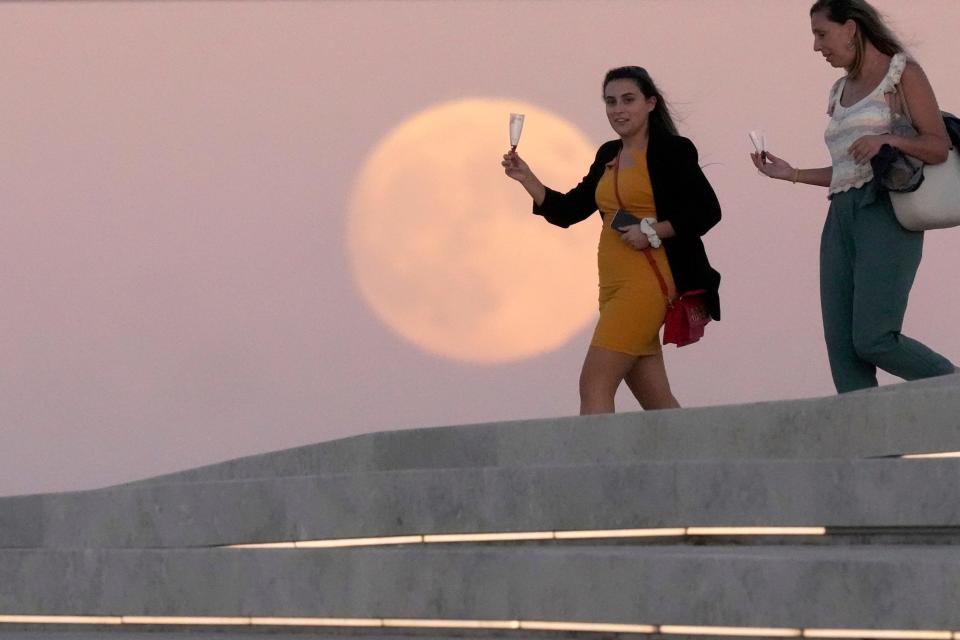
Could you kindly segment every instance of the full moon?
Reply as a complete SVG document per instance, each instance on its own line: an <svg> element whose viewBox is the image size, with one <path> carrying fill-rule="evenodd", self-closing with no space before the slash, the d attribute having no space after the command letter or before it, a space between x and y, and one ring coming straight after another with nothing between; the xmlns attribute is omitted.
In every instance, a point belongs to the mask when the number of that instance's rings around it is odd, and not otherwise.
<svg viewBox="0 0 960 640"><path fill-rule="evenodd" d="M525 124L518 150L544 184L563 192L573 187L586 172L595 155L595 147L572 125L541 107L506 100L474 99L445 103L416 114L387 134L368 156L353 189L347 226L351 265L360 292L379 318L404 339L434 354L458 360L483 363L513 362L561 347L595 316L597 307L596 248L599 222L592 218L568 229L557 228L531 213L531 199L520 184L506 177L500 164L502 154L509 148L508 123L510 112L525 113Z"/></svg>

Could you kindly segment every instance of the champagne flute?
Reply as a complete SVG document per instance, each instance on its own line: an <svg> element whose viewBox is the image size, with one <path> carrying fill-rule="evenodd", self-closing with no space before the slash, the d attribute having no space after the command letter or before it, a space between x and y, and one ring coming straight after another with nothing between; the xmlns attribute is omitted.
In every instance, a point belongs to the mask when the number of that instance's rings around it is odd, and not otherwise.
<svg viewBox="0 0 960 640"><path fill-rule="evenodd" d="M511 151L515 151L520 139L524 121L524 114L510 113L509 128Z"/></svg>
<svg viewBox="0 0 960 640"><path fill-rule="evenodd" d="M765 136L762 130L755 130L754 131L750 131L748 135L757 153L760 157L762 163L766 163Z"/></svg>

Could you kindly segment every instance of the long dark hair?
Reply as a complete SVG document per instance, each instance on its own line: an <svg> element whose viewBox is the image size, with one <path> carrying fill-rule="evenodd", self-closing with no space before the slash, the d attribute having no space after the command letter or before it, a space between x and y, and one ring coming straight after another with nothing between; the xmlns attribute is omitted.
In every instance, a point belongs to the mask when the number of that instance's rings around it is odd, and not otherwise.
<svg viewBox="0 0 960 640"><path fill-rule="evenodd" d="M637 66L625 66L611 69L607 72L603 81L603 91L612 80L629 79L635 81L645 98L656 98L656 105L649 117L650 132L665 133L673 135L679 135L669 107L663 95L656 86L648 72L644 68Z"/></svg>
<svg viewBox="0 0 960 640"><path fill-rule="evenodd" d="M882 15L865 0L817 0L810 9L810 15L823 11L831 22L842 24L851 19L857 24L857 32L854 40L856 51L854 62L848 71L851 77L857 77L862 67L866 42L868 41L879 51L888 56L904 52L905 48L899 39L885 23Z"/></svg>

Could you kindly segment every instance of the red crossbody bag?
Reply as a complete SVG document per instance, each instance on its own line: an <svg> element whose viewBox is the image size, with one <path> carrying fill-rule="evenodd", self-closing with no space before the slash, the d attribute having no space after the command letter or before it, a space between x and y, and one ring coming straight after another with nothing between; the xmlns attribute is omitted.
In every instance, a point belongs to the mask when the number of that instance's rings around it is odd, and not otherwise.
<svg viewBox="0 0 960 640"><path fill-rule="evenodd" d="M685 292L675 299L671 299L666 283L649 247L642 251L656 276L667 306L664 322L663 344L675 344L680 347L695 343L703 337L705 326L711 319L706 297L706 291L701 289ZM614 186L618 204L621 210L625 210L620 194L618 180L620 156L618 155L614 169Z"/></svg>

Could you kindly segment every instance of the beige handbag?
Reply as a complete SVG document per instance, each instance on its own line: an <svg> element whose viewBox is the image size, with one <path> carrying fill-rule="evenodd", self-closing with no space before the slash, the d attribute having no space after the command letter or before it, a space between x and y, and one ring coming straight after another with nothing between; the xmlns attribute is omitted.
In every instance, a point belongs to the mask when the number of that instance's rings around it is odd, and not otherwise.
<svg viewBox="0 0 960 640"><path fill-rule="evenodd" d="M889 193L896 217L903 227L912 231L920 231L960 226L960 155L954 146L949 152L946 162L934 165L926 164L922 166L923 181L915 191L909 192L890 191ZM909 109L898 83L896 92L899 99L900 113L912 127Z"/></svg>
<svg viewBox="0 0 960 640"><path fill-rule="evenodd" d="M960 155L955 148L950 150L947 161L936 165L925 164L923 168L924 181L916 191L907 193L890 192L890 197L897 219L904 228L913 231L920 231L960 226Z"/></svg>

